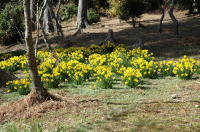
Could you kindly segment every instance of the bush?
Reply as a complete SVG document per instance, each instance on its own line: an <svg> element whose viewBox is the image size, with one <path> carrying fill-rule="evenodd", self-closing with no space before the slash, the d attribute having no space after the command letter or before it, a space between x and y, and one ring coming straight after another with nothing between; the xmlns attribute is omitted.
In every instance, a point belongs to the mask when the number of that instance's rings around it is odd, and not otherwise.
<svg viewBox="0 0 200 132"><path fill-rule="evenodd" d="M193 4L194 0L179 0L181 1L177 1L179 9L187 9L190 11L187 13L192 14L196 14L196 13L200 14L200 1L198 0L196 0L196 5L197 3L196 7L197 5L197 11L195 8Z"/></svg>
<svg viewBox="0 0 200 132"><path fill-rule="evenodd" d="M148 0L150 5L149 9L150 11L159 9L159 5L157 1L158 0Z"/></svg>
<svg viewBox="0 0 200 132"><path fill-rule="evenodd" d="M22 6L20 6L8 4L1 12L0 15L0 43L6 45L12 42L16 41L20 39L20 35L19 32L24 31L23 18L23 10Z"/></svg>
<svg viewBox="0 0 200 132"><path fill-rule="evenodd" d="M88 12L87 16L89 24L96 23L100 21L100 17L99 13L95 10L91 8L91 9L88 10Z"/></svg>
<svg viewBox="0 0 200 132"><path fill-rule="evenodd" d="M147 3L146 0L111 0L109 1L110 3L110 7L109 14L112 16L116 16L120 19L122 20L126 20L126 21L130 19L131 18L134 22L134 19L138 17L144 13L149 7L148 1Z"/></svg>
<svg viewBox="0 0 200 132"><path fill-rule="evenodd" d="M78 9L77 5L73 3L70 3L66 5L65 6L61 11L61 16L62 20L69 20L77 15L77 11Z"/></svg>

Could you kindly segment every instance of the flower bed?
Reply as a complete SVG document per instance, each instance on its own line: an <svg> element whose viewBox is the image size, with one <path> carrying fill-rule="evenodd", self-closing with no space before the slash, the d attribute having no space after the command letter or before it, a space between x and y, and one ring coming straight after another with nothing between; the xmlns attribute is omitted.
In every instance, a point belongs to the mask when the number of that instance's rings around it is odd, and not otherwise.
<svg viewBox="0 0 200 132"><path fill-rule="evenodd" d="M39 51L37 60L39 64L38 67L39 71L42 81L46 87L51 88L57 88L62 83L73 83L76 85L81 85L87 81L95 81L98 87L105 88L112 88L114 83L118 79L125 85L132 88L138 86L143 78L155 78L169 76L176 76L182 79L191 79L194 73L200 73L200 65L199 61L185 56L177 61L156 61L156 58L154 58L152 53L147 50L135 49L127 51L125 48L118 46L116 47L110 43L108 45L98 46L92 46L88 48L83 48L55 49L54 54L44 50ZM25 55L19 56L14 56L0 62L0 68L6 70L13 72L20 70L27 74L28 70L27 59ZM23 93L28 93L30 87L29 85L31 80L27 79L17 80L7 83L7 87L9 92L18 91L18 89L27 89L27 92Z"/></svg>

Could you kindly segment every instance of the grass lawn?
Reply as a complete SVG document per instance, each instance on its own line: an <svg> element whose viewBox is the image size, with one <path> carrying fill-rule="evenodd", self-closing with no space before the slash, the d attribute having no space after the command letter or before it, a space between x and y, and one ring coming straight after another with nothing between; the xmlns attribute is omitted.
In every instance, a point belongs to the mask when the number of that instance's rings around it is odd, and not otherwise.
<svg viewBox="0 0 200 132"><path fill-rule="evenodd" d="M93 87L86 83L82 86L64 85L59 89L51 89L50 91L61 95L74 102L79 105L71 105L45 112L35 116L35 115L29 118L24 118L11 121L3 124L0 128L2 132L11 126L16 126L22 129L27 125L38 123L41 123L44 130L51 131L57 127L64 127L63 131L81 132L90 131L94 132L115 131L166 131L181 131L179 132L188 131L200 131L200 107L199 109L200 101L200 88L199 79L189 80L181 80L174 77L168 77L164 79L148 79L144 80L144 83L136 88L128 88L124 87L120 84L116 84L113 89L101 89ZM2 102L16 101L18 99L23 98L15 93L2 95L0 100L2 104L6 104Z"/></svg>

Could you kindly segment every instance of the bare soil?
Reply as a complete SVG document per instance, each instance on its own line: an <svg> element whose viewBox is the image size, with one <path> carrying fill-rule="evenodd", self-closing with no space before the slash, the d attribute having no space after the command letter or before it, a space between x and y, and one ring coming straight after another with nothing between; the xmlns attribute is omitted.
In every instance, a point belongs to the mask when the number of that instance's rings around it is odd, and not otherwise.
<svg viewBox="0 0 200 132"><path fill-rule="evenodd" d="M138 39L142 39L145 44L145 48L155 53L156 56L165 57L179 57L184 54L189 55L194 55L199 54L200 51L196 51L192 50L192 52L187 48L192 46L195 49L200 48L199 40L200 40L199 36L200 28L200 16L186 16L186 11L179 11L175 13L175 15L179 21L180 27L180 35L176 36L173 32L173 25L167 14L164 20L164 31L162 34L158 33L159 20L162 14L144 14L140 19L141 23L147 27L145 28L140 28L138 27L134 28L131 24L124 21L120 21L116 18L101 18L101 22L92 25L87 29L84 30L84 34L77 36L73 36L76 30L74 26L76 21L69 22L67 23L63 22L63 30L65 37L64 41L61 41L60 37L56 37L49 34L49 41L54 47L66 45L71 46L77 47L84 46L88 46L92 44L98 44L106 38L107 32L109 29L113 29L116 40L121 44L125 44L129 46L133 45ZM0 46L0 53L3 53L11 51L21 50L25 50L25 44L18 44L20 45L6 46ZM40 48L46 48L42 40L40 42ZM182 50L187 50L183 53Z"/></svg>

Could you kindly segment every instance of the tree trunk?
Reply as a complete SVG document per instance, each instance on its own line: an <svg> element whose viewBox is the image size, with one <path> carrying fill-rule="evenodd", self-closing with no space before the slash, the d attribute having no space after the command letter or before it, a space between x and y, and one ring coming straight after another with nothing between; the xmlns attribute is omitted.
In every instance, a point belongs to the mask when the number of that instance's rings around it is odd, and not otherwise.
<svg viewBox="0 0 200 132"><path fill-rule="evenodd" d="M79 34L82 33L82 29L88 27L89 26L87 18L87 14L88 4L88 0L79 0L78 10L77 19L77 23L76 24L77 28L77 32L74 34L77 35Z"/></svg>
<svg viewBox="0 0 200 132"><path fill-rule="evenodd" d="M37 1L37 5L36 18L36 34L35 47L35 55L37 58L37 53L39 46L38 46L40 31L39 33L40 26L40 22L39 18L40 20L39 16L40 18L39 13L39 4Z"/></svg>
<svg viewBox="0 0 200 132"><path fill-rule="evenodd" d="M165 1L163 5L160 4L161 9L162 11L162 15L160 20L159 31L161 34L162 32L162 26L163 24L162 23L165 16L165 12L168 5L169 4L170 4L170 7L169 12L168 12L171 19L172 20L175 27L175 31L174 31L177 36L179 33L179 28L178 30L179 26L179 25L178 21L174 15L174 9L176 1L177 0L171 0L171 3L167 3Z"/></svg>
<svg viewBox="0 0 200 132"><path fill-rule="evenodd" d="M162 12L162 16L161 16L159 28L159 32L162 33L162 28L163 22L165 15L165 9L162 8L161 10Z"/></svg>
<svg viewBox="0 0 200 132"><path fill-rule="evenodd" d="M19 79L14 75L11 73L7 71L5 71L1 69L0 70L0 87L5 86L6 82L14 80L15 80Z"/></svg>
<svg viewBox="0 0 200 132"><path fill-rule="evenodd" d="M45 32L46 33L48 34L53 31L53 24L52 19L51 8L52 4L51 0L48 0L46 4L45 10L44 11L43 22L44 26L43 24Z"/></svg>
<svg viewBox="0 0 200 132"><path fill-rule="evenodd" d="M172 0L170 7L169 13L170 17L172 20L175 27L175 31L174 31L177 36L179 34L179 30L178 27L179 29L179 25L178 21L174 15L174 8L176 1L177 0Z"/></svg>
<svg viewBox="0 0 200 132"><path fill-rule="evenodd" d="M159 6L162 13L162 15L160 19L159 30L160 33L162 33L163 29L162 28L163 22L165 15L165 10L166 12L165 5L166 4L165 1L161 0L157 0Z"/></svg>
<svg viewBox="0 0 200 132"><path fill-rule="evenodd" d="M58 18L59 20L59 15L58 15L59 9L57 9L58 11L55 13L51 5L50 9L52 16L52 17L55 21L55 26L54 27L56 28L54 28L57 34L60 35L61 35L62 39L64 38L64 35L62 31L62 28L61 23L60 25ZM61 2L59 0L59 6L58 4L59 7L57 8L61 8L60 7Z"/></svg>
<svg viewBox="0 0 200 132"><path fill-rule="evenodd" d="M31 18L31 22L33 30L35 30L36 26L36 16L37 4L37 0L30 0L30 6L31 14L30 12Z"/></svg>
<svg viewBox="0 0 200 132"><path fill-rule="evenodd" d="M24 0L24 8L25 26L25 40L27 48L27 52L28 64L32 80L33 85L32 92L32 93L36 95L38 100L40 101L44 101L48 97L48 93L46 89L43 87L40 76L39 77L37 66L35 54L35 50L33 42L32 33L31 21L30 12L30 0Z"/></svg>
<svg viewBox="0 0 200 132"><path fill-rule="evenodd" d="M38 47L39 35L39 31L40 27L42 31L42 35L45 43L47 47L47 49L51 51L52 50L51 45L48 41L47 36L45 30L44 15L46 7L49 2L49 0L45 0L39 13L39 6L37 6L37 33L35 47L35 56L37 53Z"/></svg>
<svg viewBox="0 0 200 132"><path fill-rule="evenodd" d="M62 31L61 20L61 16L60 18L59 12L61 8L61 5L63 1L61 0L59 0L57 6L55 13L55 17L56 17L59 24L61 28L61 32Z"/></svg>

